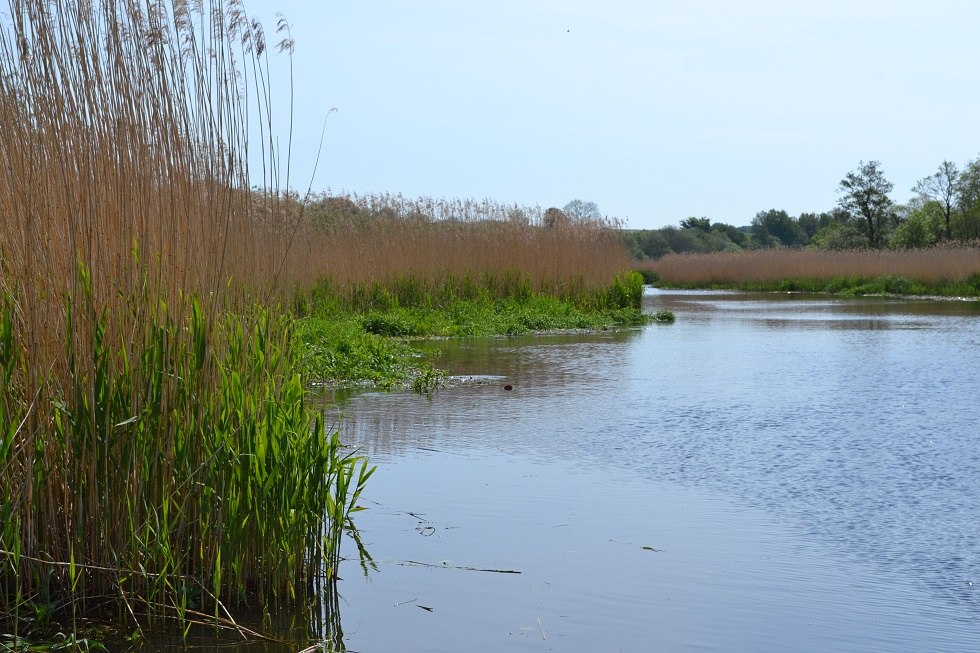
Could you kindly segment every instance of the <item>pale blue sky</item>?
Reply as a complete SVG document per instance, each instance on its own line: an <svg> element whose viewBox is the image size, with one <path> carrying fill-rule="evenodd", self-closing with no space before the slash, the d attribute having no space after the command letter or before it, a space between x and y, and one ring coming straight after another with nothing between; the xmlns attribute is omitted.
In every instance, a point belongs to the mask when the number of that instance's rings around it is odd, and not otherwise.
<svg viewBox="0 0 980 653"><path fill-rule="evenodd" d="M803 3L784 0L679 0L666 2L626 0L412 0L245 0L247 10L273 32L278 11L290 21L296 45L294 56L296 119L292 186L306 190L323 119L333 106L314 190L402 193L407 196L491 198L500 202L559 207L576 198L596 202L604 213L627 220L633 228L660 227L694 215L743 226L759 211L777 207L792 214L833 208L839 180L861 160L878 159L895 188L893 200L906 201L916 180L932 173L945 158L961 164L980 156L980 3L973 0L823 0ZM276 88L284 97L289 89L278 61ZM284 124L287 111L280 107L276 120Z"/></svg>

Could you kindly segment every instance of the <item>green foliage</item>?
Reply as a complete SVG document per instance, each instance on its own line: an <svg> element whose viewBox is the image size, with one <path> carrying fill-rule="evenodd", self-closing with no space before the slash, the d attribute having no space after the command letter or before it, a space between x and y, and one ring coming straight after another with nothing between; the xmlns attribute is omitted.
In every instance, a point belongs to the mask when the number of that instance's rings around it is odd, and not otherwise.
<svg viewBox="0 0 980 653"><path fill-rule="evenodd" d="M657 310L654 315L653 318L656 323L667 324L671 324L675 322L675 316L673 312L669 310Z"/></svg>
<svg viewBox="0 0 980 653"><path fill-rule="evenodd" d="M603 308L613 309L628 308L641 309L644 280L640 273L632 271L619 275L609 289Z"/></svg>
<svg viewBox="0 0 980 653"><path fill-rule="evenodd" d="M892 234L890 242L890 246L895 249L908 249L923 248L931 246L943 239L945 231L944 215L939 205L935 202L929 202L915 210L902 222L898 225Z"/></svg>
<svg viewBox="0 0 980 653"><path fill-rule="evenodd" d="M832 214L824 212L818 215L814 213L803 213L798 217L797 222L805 237L805 242L809 243L816 233L821 229L826 227L834 221Z"/></svg>
<svg viewBox="0 0 980 653"><path fill-rule="evenodd" d="M834 222L816 232L812 239L811 246L818 249L837 251L864 249L869 248L869 241L865 232L853 223L846 223Z"/></svg>
<svg viewBox="0 0 980 653"><path fill-rule="evenodd" d="M954 190L955 194L955 201L958 213L952 225L954 237L965 240L970 239L980 238L980 156L967 164L957 178Z"/></svg>
<svg viewBox="0 0 980 653"><path fill-rule="evenodd" d="M690 217L681 221L680 225L682 229L686 229L699 230L706 233L710 232L711 228L711 223L709 219L705 217Z"/></svg>
<svg viewBox="0 0 980 653"><path fill-rule="evenodd" d="M773 209L757 213L752 222L753 234L760 244L765 243L777 244L790 247L800 246L806 243L807 237L797 220L793 219L783 210Z"/></svg>
<svg viewBox="0 0 980 653"><path fill-rule="evenodd" d="M857 169L848 173L840 182L839 190L842 194L838 204L841 209L855 220L866 237L870 247L875 248L881 247L886 242L885 237L891 215L892 201L888 196L894 185L885 178L879 161L870 161L866 163L861 161Z"/></svg>
<svg viewBox="0 0 980 653"><path fill-rule="evenodd" d="M391 388L405 381L415 362L412 352L408 347L392 339L365 331L363 323L350 315L338 318L308 318L297 321L295 328L295 346L300 358L299 366L308 382L328 381L346 383L368 381L382 388Z"/></svg>
<svg viewBox="0 0 980 653"><path fill-rule="evenodd" d="M57 620L102 605L105 596L118 596L136 615L168 615L186 622L188 610L253 601L293 600L335 577L341 534L352 530L350 516L371 471L363 460L343 450L336 433L328 432L318 411L308 407L290 342L293 324L256 305L243 314L214 315L191 296L189 311L174 311L146 294L124 298L120 310L140 315L148 326L145 340L134 349L128 334L112 331L109 309L98 310L93 303L86 269L79 267L80 296L65 300L66 339L63 346L72 384L46 386L44 401L54 407L49 428L30 443L24 417L38 398L24 395L15 380L20 335L12 331L12 300L0 304L0 383L4 383L0 406L0 464L3 519L0 534L0 602L11 610L0 614L0 622L33 605L59 605ZM65 539L47 539L42 545L51 561L17 556L25 539L42 536L26 527L44 515L57 496ZM30 605L22 587L33 584ZM43 537L51 538L60 532L45 528Z"/></svg>
<svg viewBox="0 0 980 653"><path fill-rule="evenodd" d="M443 371L433 368L429 363L421 367L412 382L412 388L416 393L429 395L444 384L445 379L445 375Z"/></svg>
<svg viewBox="0 0 980 653"><path fill-rule="evenodd" d="M736 251L748 245L749 237L745 232L730 224L716 222L712 226L711 231L720 237L724 236L732 246L722 246L719 251Z"/></svg>
<svg viewBox="0 0 980 653"><path fill-rule="evenodd" d="M935 174L919 180L913 190L918 193L921 198L934 205L939 211L941 223L941 231L939 239L944 239L948 240L952 238L952 217L956 208L956 201L957 187L959 183L960 173L956 165L949 161L943 161Z"/></svg>
<svg viewBox="0 0 980 653"><path fill-rule="evenodd" d="M964 241L973 240L980 240L980 200L975 204L971 205L964 211L956 213L952 218L951 227L953 238Z"/></svg>
<svg viewBox="0 0 980 653"><path fill-rule="evenodd" d="M644 283L649 285L656 284L659 280L659 275L654 271L650 269L646 268L640 268L636 271L643 277Z"/></svg>
<svg viewBox="0 0 980 653"><path fill-rule="evenodd" d="M442 382L439 372L427 366L403 340L419 337L447 337L517 335L536 331L590 329L642 325L651 319L642 313L643 276L636 272L628 272L619 276L609 288L590 292L584 291L573 282L554 288L552 294L534 292L520 276L486 277L481 291L471 282L448 282L428 295L415 295L416 306L398 305L406 296L401 294L383 310L374 305L369 310L341 309L348 299L327 296L322 286L315 299L332 308L328 311L311 302L306 307L311 316L296 321L294 344L299 353L303 375L309 381L347 384L369 382L383 389L409 384L418 391L430 392Z"/></svg>
<svg viewBox="0 0 980 653"><path fill-rule="evenodd" d="M424 320L423 314L417 310L393 309L386 312L372 311L362 319L363 329L368 333L388 337L403 337L424 335L425 331L421 326Z"/></svg>

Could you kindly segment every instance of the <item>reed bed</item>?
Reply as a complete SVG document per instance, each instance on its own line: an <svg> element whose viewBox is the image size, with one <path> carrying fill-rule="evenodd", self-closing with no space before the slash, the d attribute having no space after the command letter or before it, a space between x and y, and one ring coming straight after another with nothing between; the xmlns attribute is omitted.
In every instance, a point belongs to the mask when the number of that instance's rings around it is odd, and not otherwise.
<svg viewBox="0 0 980 653"><path fill-rule="evenodd" d="M972 288L980 278L980 248L964 247L938 247L929 249L900 251L868 250L852 251L778 250L686 255L670 254L646 266L662 283L692 286L771 284L794 281L803 289L822 289L835 280L840 284L849 279L856 283L876 279L901 279L913 283L906 287L926 290L951 286L959 290Z"/></svg>
<svg viewBox="0 0 980 653"><path fill-rule="evenodd" d="M334 228L306 241L298 248L310 258L322 257L322 264L301 286L317 285L362 307L367 303L376 308L385 308L387 304L403 305L441 303L458 297L469 299L485 294L495 298L526 295L530 291L545 293L573 301L584 301L595 292L607 288L629 264L629 257L614 234L569 230L564 234L538 228L500 223L433 223L417 224L383 219Z"/></svg>
<svg viewBox="0 0 980 653"><path fill-rule="evenodd" d="M556 228L542 227L540 210L484 201L419 199L411 201L392 195L344 196L315 197L302 204L292 203L289 210L303 217L304 233L293 247L294 261L303 261L292 277L302 289L317 285L341 297L356 301L369 296L384 303L384 297L400 299L401 304L443 300L483 292L498 297L530 291L543 292L573 301L584 301L613 284L630 263L628 253L612 223L604 221L567 224Z"/></svg>
<svg viewBox="0 0 980 653"><path fill-rule="evenodd" d="M340 540L370 469L344 449L306 402L291 350L291 324L275 310L294 264L288 252L300 224L284 207L270 118L265 35L238 2L11 0L0 20L0 404L0 630L22 636L59 621L99 612L140 627L153 619L177 618L186 625L208 612L217 624L243 603L295 599L335 579ZM249 190L258 177L267 191ZM289 50L288 33L281 34L280 47Z"/></svg>

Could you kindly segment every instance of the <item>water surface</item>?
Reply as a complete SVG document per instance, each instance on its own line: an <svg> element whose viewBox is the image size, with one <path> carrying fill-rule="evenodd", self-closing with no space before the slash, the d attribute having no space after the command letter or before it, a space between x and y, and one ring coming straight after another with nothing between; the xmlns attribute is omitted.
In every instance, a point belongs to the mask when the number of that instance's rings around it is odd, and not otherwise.
<svg viewBox="0 0 980 653"><path fill-rule="evenodd" d="M344 569L342 616L346 646L355 651L651 651L974 651L980 649L980 479L980 409L976 403L980 321L977 304L961 302L832 299L734 293L653 291L646 299L648 309L669 308L678 316L674 325L595 334L434 342L429 345L438 364L459 376L480 375L479 381L440 391L430 399L406 393L357 395L335 409L343 435L378 463L359 522L379 568L364 577L354 562Z"/></svg>

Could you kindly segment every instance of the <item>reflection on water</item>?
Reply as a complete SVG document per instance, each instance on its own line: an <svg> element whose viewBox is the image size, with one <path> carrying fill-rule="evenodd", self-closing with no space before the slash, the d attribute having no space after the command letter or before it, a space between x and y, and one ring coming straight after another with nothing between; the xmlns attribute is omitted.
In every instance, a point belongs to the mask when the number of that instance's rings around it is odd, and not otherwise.
<svg viewBox="0 0 980 653"><path fill-rule="evenodd" d="M360 522L381 570L368 581L341 584L349 647L358 650L631 650L649 650L652 640L671 650L977 650L980 646L980 532L980 412L976 400L980 324L976 304L961 302L827 299L732 293L663 292L648 296L648 309L669 308L678 316L674 325L584 336L432 342L433 357L454 375L490 374L488 381L438 392L432 399L403 393L357 395L334 409L345 437L380 463L366 497L374 502ZM512 578L486 578L456 567L515 568L525 572ZM402 565L411 559L438 565L451 560L444 570Z"/></svg>
<svg viewBox="0 0 980 653"><path fill-rule="evenodd" d="M346 650L341 619L341 602L337 582L325 582L304 599L293 601L287 599L264 611L254 608L237 609L234 615L223 613L219 615L219 628L213 626L213 614L190 614L187 634L173 623L167 630L161 630L162 624L148 628L144 634L146 639L138 644L106 643L109 651L138 651L148 653L186 653L191 650L200 653L236 651L240 653L292 653L313 643L319 653L338 653ZM202 625L196 621L209 623Z"/></svg>

